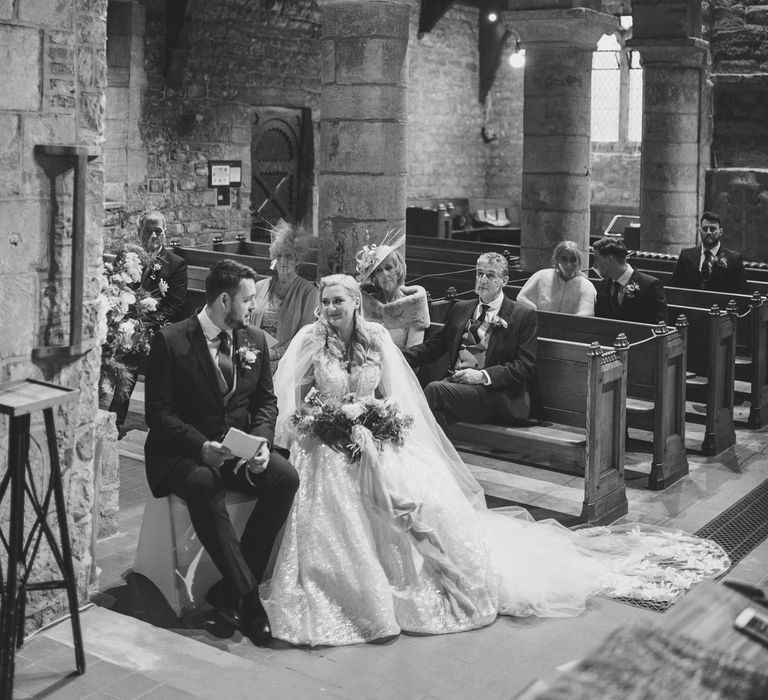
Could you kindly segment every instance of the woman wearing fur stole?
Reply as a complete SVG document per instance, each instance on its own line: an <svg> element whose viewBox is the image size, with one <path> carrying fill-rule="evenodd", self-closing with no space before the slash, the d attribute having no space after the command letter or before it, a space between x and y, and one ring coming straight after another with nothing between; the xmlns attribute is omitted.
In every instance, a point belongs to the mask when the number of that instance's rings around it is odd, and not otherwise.
<svg viewBox="0 0 768 700"><path fill-rule="evenodd" d="M388 330L395 344L401 349L421 343L424 337L424 332L429 326L429 312L426 291L422 286L405 286L406 264L402 254L397 250L404 244L405 236L403 232L398 231L387 235L380 245L367 245L356 255L358 278L362 293L364 315L367 320L379 323Z"/></svg>

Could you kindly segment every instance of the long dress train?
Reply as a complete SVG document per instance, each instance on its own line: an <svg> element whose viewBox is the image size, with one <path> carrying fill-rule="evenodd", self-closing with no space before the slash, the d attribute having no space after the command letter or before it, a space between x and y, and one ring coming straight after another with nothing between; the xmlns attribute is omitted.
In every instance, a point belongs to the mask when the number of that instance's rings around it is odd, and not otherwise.
<svg viewBox="0 0 768 700"><path fill-rule="evenodd" d="M301 483L284 531L271 579L262 585L261 594L275 636L296 644L334 645L364 642L400 633L450 633L491 624L497 615L573 616L581 613L590 597L597 594L670 599L699 579L724 572L731 562L717 544L668 530L630 526L569 530L554 521L534 522L523 508L487 511L482 491L432 417L413 374L383 328L370 323L374 346L365 363L348 371L345 363L327 348L325 327L319 322L300 330L281 362L275 380L280 412L275 441L288 445ZM377 395L395 399L414 420L403 446L365 444L359 463L315 439L297 434L291 419L308 376L322 395L340 398L353 391L358 397Z"/></svg>

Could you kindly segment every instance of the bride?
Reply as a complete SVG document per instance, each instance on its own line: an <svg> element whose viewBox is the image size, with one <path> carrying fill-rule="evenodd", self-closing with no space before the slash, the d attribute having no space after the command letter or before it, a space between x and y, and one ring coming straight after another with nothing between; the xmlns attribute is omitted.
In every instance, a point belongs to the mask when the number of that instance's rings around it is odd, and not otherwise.
<svg viewBox="0 0 768 700"><path fill-rule="evenodd" d="M490 624L498 615L576 616L584 609L588 598L597 594L670 600L701 578L719 575L731 564L718 544L670 531L632 526L570 530L553 521L534 522L522 508L487 511L482 490L434 420L417 381L384 327L367 321L362 316L360 291L353 277L332 274L319 281L319 320L298 332L281 361L274 379L279 408L275 442L289 447L301 482L287 521L271 579L262 585L261 593L274 636L295 644L336 645L365 642L406 632L435 634L463 631ZM359 460L299 429L294 414L306 408L306 395L313 386L319 396L353 403L376 397L388 400L413 419L401 446L393 442L376 443L365 428L354 430Z"/></svg>

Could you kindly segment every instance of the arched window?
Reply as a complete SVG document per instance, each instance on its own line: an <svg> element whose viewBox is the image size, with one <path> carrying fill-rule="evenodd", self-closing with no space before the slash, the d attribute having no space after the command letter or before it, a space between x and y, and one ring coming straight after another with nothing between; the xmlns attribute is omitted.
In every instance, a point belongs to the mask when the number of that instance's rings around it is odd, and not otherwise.
<svg viewBox="0 0 768 700"><path fill-rule="evenodd" d="M597 49L593 54L591 120L591 139L593 143L603 144L610 149L623 150L630 150L640 144L642 129L642 73L638 53L625 48L615 33L601 37ZM631 24L631 18L622 18L622 26L628 28Z"/></svg>

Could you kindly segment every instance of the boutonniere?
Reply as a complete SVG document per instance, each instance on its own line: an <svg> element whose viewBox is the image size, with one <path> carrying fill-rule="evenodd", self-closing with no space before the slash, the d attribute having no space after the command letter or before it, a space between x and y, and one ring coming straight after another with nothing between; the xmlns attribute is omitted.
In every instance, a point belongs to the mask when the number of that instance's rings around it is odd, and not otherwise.
<svg viewBox="0 0 768 700"><path fill-rule="evenodd" d="M635 282L631 282L625 286L624 291L624 298L634 298L636 294L639 290L639 285Z"/></svg>
<svg viewBox="0 0 768 700"><path fill-rule="evenodd" d="M250 369L252 364L256 362L260 357L261 351L253 346L246 340L237 350L237 354L241 365L245 369Z"/></svg>
<svg viewBox="0 0 768 700"><path fill-rule="evenodd" d="M158 290L161 296L164 297L168 291L169 287L168 283L164 279L160 278L158 282Z"/></svg>
<svg viewBox="0 0 768 700"><path fill-rule="evenodd" d="M718 255L715 260L714 265L722 268L725 269L728 267L726 258L722 255Z"/></svg>
<svg viewBox="0 0 768 700"><path fill-rule="evenodd" d="M490 323L491 329L502 329L506 330L508 327L508 323L501 317L497 315Z"/></svg>

